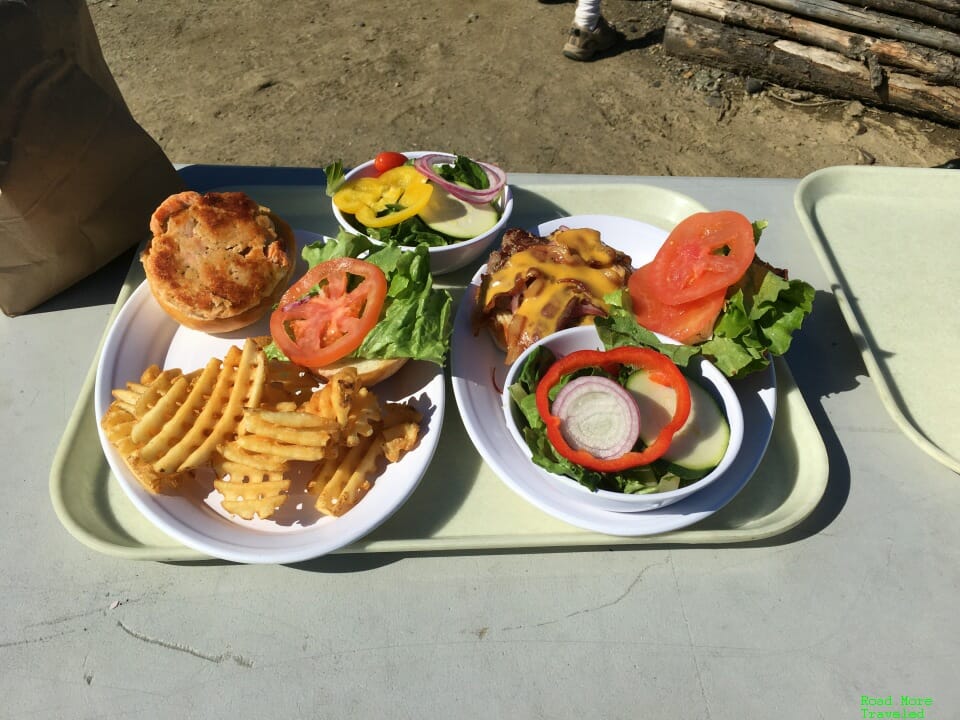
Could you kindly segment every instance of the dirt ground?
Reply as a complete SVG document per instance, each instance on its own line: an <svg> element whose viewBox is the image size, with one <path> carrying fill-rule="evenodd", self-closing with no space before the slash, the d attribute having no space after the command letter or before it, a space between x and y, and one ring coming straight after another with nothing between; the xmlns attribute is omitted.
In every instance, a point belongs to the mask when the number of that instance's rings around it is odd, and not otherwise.
<svg viewBox="0 0 960 720"><path fill-rule="evenodd" d="M569 61L560 52L573 15L573 2L524 0L353 0L349 3L324 1L188 0L88 0L104 53L133 113L175 162L321 166L339 158L350 167L384 149L453 151L500 164L506 171L701 176L801 177L821 167L844 164L931 166L960 156L960 129L844 101L768 85L748 94L744 78L666 56L661 44L669 0L604 0L603 13L627 34L627 41L615 51L588 64Z"/></svg>

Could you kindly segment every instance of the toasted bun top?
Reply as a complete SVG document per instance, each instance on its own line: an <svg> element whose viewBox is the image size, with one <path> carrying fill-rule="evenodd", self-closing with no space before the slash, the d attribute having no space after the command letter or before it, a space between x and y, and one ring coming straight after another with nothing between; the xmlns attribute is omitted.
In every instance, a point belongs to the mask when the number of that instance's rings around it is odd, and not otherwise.
<svg viewBox="0 0 960 720"><path fill-rule="evenodd" d="M259 319L284 292L295 267L296 243L292 230L285 222L242 192L200 193L188 191L168 197L154 212L149 225L153 236L141 259L153 295L164 309L184 325L209 332L220 332L243 327Z"/></svg>

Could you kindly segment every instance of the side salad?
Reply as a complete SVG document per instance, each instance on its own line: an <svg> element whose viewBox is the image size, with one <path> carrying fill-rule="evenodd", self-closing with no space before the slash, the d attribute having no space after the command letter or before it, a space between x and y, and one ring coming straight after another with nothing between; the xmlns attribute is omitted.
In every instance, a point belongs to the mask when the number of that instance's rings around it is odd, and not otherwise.
<svg viewBox="0 0 960 720"><path fill-rule="evenodd" d="M382 152L374 159L370 172L346 181L341 161L337 161L326 168L327 192L336 207L356 230L377 241L411 247L424 244L430 247L445 246L482 235L494 227L503 215L500 201L507 177L500 168L459 155L432 154L409 158L398 152Z"/></svg>
<svg viewBox="0 0 960 720"><path fill-rule="evenodd" d="M708 475L722 460L730 442L730 426L720 405L706 389L684 375L668 357L648 348L623 346L609 351L581 350L558 358L546 345L539 345L528 354L508 391L517 427L530 449L533 462L549 471L572 478L589 489L632 494L664 493L692 483Z"/></svg>

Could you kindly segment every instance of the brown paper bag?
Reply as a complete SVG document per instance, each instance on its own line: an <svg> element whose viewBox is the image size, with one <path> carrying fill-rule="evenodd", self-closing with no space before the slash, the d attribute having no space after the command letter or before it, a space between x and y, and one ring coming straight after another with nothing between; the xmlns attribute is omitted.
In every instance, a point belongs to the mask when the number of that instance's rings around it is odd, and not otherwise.
<svg viewBox="0 0 960 720"><path fill-rule="evenodd" d="M103 58L85 0L0 0L0 308L9 316L26 312L99 268L147 237L150 215L165 197L183 189L182 180L157 144L132 117Z"/></svg>

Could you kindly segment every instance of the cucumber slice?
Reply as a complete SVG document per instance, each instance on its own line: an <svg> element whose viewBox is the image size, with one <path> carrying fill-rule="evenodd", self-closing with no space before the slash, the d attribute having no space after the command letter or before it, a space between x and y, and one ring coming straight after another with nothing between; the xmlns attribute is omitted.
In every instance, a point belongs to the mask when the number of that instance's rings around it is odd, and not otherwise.
<svg viewBox="0 0 960 720"><path fill-rule="evenodd" d="M435 185L430 199L426 207L419 213L419 217L432 229L440 233L459 239L470 239L486 233L499 222L500 214L493 204L473 205L457 198Z"/></svg>
<svg viewBox="0 0 960 720"><path fill-rule="evenodd" d="M729 424L719 404L703 387L694 381L688 380L691 396L691 408L688 420L674 438L663 458L677 466L700 474L717 466L726 452L730 438ZM639 370L628 378L626 387L634 396L640 408L641 422L640 438L649 445L673 415L675 406L675 391L651 380L647 371Z"/></svg>

